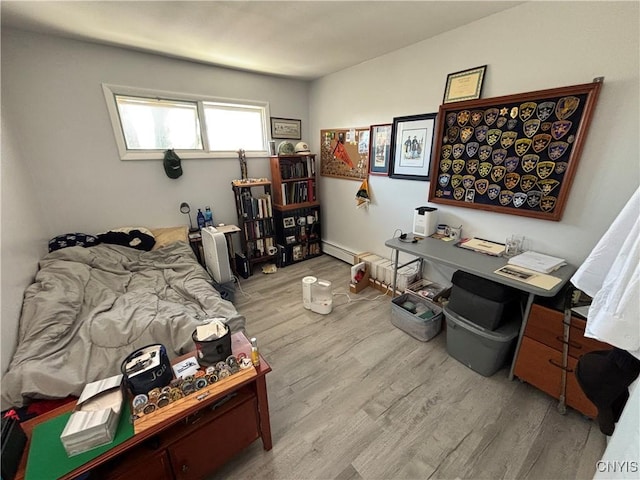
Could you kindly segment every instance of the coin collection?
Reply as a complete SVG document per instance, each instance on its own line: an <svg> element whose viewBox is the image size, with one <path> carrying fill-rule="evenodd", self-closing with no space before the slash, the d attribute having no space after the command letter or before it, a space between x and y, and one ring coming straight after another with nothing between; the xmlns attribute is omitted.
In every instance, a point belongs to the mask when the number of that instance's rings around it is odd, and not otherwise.
<svg viewBox="0 0 640 480"><path fill-rule="evenodd" d="M595 101L591 94L598 91L599 83L570 87L549 91L442 105L438 119L440 136L436 141L434 175L430 189L429 199L435 202L500 211L520 215L559 219L579 156L586 129Z"/></svg>
<svg viewBox="0 0 640 480"><path fill-rule="evenodd" d="M236 373L243 369L253 367L251 359L242 351L237 356L231 355L224 361L220 361L215 364L199 370L193 375L175 379L167 386L153 389L146 394L140 394L135 396L132 401L132 416L134 420L150 414L180 399L197 392L202 389Z"/></svg>

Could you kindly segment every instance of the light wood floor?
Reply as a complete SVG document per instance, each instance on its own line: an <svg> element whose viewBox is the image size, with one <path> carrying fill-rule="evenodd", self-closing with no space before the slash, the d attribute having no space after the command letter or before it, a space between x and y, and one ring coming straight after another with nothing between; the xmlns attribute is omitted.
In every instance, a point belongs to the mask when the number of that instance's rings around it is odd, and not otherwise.
<svg viewBox="0 0 640 480"><path fill-rule="evenodd" d="M262 274L258 266L253 276L239 283L245 294L236 291L236 308L247 317L247 335L256 336L262 353L274 370L267 377L274 447L270 452L264 451L259 440L225 466L212 479L531 479L591 479L607 442L595 423L569 408L566 415L558 414L555 400L527 384L507 379L507 368L486 379L447 355L445 332L424 344L390 324L390 297L376 297L378 292L369 287L359 294L348 294L349 264L325 255L279 270L274 274ZM335 294L333 312L325 317L303 308L301 279L308 275L332 281Z"/></svg>

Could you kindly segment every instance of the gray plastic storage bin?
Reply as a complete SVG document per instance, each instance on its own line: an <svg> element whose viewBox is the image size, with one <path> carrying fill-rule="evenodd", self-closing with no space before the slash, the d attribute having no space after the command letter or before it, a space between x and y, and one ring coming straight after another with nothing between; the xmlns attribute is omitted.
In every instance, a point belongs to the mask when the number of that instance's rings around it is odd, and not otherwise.
<svg viewBox="0 0 640 480"><path fill-rule="evenodd" d="M392 300L391 309L391 323L398 328L404 331L413 337L421 341L427 341L433 338L441 331L442 325L442 308L427 299L420 296L409 293L405 293ZM412 302L418 309L418 313L412 313L401 306L407 302ZM424 313L419 312L424 309Z"/></svg>
<svg viewBox="0 0 640 480"><path fill-rule="evenodd" d="M456 271L451 279L453 283L448 305L448 310L484 329L493 330L512 319L521 316L519 302L521 292L514 288L462 271Z"/></svg>
<svg viewBox="0 0 640 480"><path fill-rule="evenodd" d="M485 329L471 322L452 311L446 306L443 311L447 323L446 342L448 354L468 367L484 376L491 376L503 367L512 357L521 322L517 319L512 320L493 331Z"/></svg>

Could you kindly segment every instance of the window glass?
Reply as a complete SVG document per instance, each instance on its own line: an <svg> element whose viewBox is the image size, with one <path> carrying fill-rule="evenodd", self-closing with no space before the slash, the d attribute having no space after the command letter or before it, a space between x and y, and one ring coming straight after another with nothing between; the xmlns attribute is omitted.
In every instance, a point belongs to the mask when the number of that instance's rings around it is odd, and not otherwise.
<svg viewBox="0 0 640 480"><path fill-rule="evenodd" d="M210 151L236 151L241 148L248 151L257 151L266 150L263 129L263 109L255 107L240 105L226 105L210 103L204 103L205 120L209 147Z"/></svg>
<svg viewBox="0 0 640 480"><path fill-rule="evenodd" d="M121 160L162 159L166 149L174 149L181 158L219 158L236 157L238 149L244 149L248 156L267 156L269 107L267 102L251 100L238 100L165 91L150 90L124 86L103 84L103 90Z"/></svg>
<svg viewBox="0 0 640 480"><path fill-rule="evenodd" d="M170 148L175 149L202 149L202 144L198 119L197 104L175 101L138 98L116 95L116 99L127 150L165 150Z"/></svg>

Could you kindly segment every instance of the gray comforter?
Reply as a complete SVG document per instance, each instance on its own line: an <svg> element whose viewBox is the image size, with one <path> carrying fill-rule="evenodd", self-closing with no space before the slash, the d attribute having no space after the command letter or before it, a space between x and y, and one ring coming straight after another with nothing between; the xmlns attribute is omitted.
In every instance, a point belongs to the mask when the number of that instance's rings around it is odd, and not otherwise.
<svg viewBox="0 0 640 480"><path fill-rule="evenodd" d="M223 299L211 285L209 275L197 262L189 246L182 241L148 253L117 245L103 244L88 248L68 247L48 254L42 260L34 283L26 289L21 317L17 349L8 370L2 379L2 409L23 405L35 398L62 398L72 394L78 396L86 383L120 373L120 364L126 356L141 347L157 343L164 344L171 359L194 349L191 335L197 325L210 318L223 317L233 331L244 331L245 320L230 302Z"/></svg>

